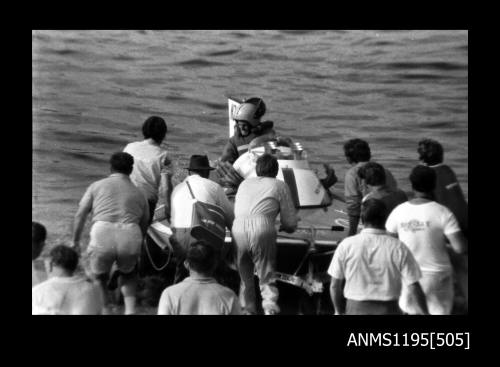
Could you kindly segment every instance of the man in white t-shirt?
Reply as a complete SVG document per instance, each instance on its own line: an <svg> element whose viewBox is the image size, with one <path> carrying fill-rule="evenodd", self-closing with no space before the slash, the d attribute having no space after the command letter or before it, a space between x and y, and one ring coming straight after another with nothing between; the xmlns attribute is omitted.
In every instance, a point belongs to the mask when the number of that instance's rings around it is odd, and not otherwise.
<svg viewBox="0 0 500 367"><path fill-rule="evenodd" d="M237 295L232 290L217 283L213 276L218 260L218 253L211 244L202 241L198 241L190 244L186 257L186 266L189 270L190 275L181 282L165 289L162 294L159 302L158 311L158 315L237 315L242 313Z"/></svg>
<svg viewBox="0 0 500 367"><path fill-rule="evenodd" d="M221 207L225 215L225 223L227 228L231 229L234 218L234 208L226 196L222 187L215 182L209 179L210 170L214 169L209 164L208 156L203 155L192 155L190 159L189 167L187 167L189 175L184 181L174 187L171 197L171 224L175 239L172 243L177 261L177 268L174 283L179 282L189 274L183 264L189 245L195 240L190 234L192 223L192 208L193 198L189 190L187 183L188 181L196 200Z"/></svg>
<svg viewBox="0 0 500 367"><path fill-rule="evenodd" d="M359 315L376 315L401 314L398 304L402 286L406 286L416 301L420 314L428 314L423 292L418 282L421 276L420 268L409 249L400 241L387 234L384 228L385 221L387 217L387 208L383 201L376 199L368 199L361 204L361 219L365 228L358 234L344 239L335 251L328 273L332 276L330 291L336 314ZM343 295L346 299L345 306Z"/></svg>
<svg viewBox="0 0 500 367"><path fill-rule="evenodd" d="M69 247L60 245L53 248L50 253L50 264L49 279L39 284L32 288L32 315L78 315L91 314L89 315L101 314L103 309L103 296L100 287L83 276L74 275L76 269L78 265L78 255L76 251Z"/></svg>
<svg viewBox="0 0 500 367"><path fill-rule="evenodd" d="M167 133L167 126L163 118L156 116L150 116L144 123L142 129L144 140L128 144L123 151L132 155L134 159L134 165L130 178L133 182L147 198L149 206L150 222L153 220L155 208L158 201L158 191L160 186L161 180L162 169L171 163L167 156L167 152L161 145ZM167 176L167 182L171 176ZM169 181L166 185L170 185Z"/></svg>
<svg viewBox="0 0 500 367"><path fill-rule="evenodd" d="M422 273L422 278L420 282L426 296L427 303L430 314L450 314L452 309L454 293L453 288L452 269L449 255L447 251L447 239L455 252L461 254L467 252L467 241L463 234L453 213L444 206L432 201L432 193L436 184L436 174L433 169L425 166L417 166L411 171L410 179L415 198L396 207L387 219L386 226L387 231L398 236L400 240L408 246L420 266ZM400 301L400 306L405 312L410 314L415 313L414 305L404 287Z"/></svg>

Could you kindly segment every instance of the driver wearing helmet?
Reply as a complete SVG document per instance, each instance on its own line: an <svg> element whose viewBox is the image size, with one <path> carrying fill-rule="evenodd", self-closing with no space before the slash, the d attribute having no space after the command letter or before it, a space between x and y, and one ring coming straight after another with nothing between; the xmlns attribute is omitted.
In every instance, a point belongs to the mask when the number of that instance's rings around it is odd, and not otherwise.
<svg viewBox="0 0 500 367"><path fill-rule="evenodd" d="M275 138L275 132L273 129L273 121L267 121L261 122L262 117L266 111L266 106L263 99L254 97L247 100L240 105L234 117L236 123L234 136L230 138L223 151L220 161L233 164L239 156L248 151L249 143L257 137L268 134L271 138Z"/></svg>

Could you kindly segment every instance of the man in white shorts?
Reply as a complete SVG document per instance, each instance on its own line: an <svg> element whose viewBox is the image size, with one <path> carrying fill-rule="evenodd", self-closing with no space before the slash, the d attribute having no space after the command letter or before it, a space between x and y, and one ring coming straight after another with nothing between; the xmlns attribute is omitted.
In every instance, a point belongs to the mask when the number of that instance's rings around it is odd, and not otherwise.
<svg viewBox="0 0 500 367"><path fill-rule="evenodd" d="M92 225L90 233L90 242L87 250L89 255L91 273L101 285L105 294L111 268L115 261L121 278L121 291L124 297L126 315L135 313L137 275L136 277L136 266L142 243L149 221L149 207L145 197L129 178L134 162L133 158L129 153L119 152L112 155L110 160L111 168L111 175L90 185L80 202L75 218L73 240L73 247L79 251L81 234L88 214L93 211Z"/></svg>
<svg viewBox="0 0 500 367"><path fill-rule="evenodd" d="M389 216L386 223L387 231L398 236L401 241L406 244L413 254L422 271L422 277L420 283L426 297L428 309L430 314L446 315L451 313L454 295L452 273L452 268L447 250L447 239L455 252L461 254L467 252L467 241L460 229L456 218L448 208L432 200L432 193L436 184L436 173L432 168L419 165L413 169L410 175L410 179L415 198L396 207ZM415 314L414 304L408 294L407 288L403 287L400 303L402 310L410 314Z"/></svg>

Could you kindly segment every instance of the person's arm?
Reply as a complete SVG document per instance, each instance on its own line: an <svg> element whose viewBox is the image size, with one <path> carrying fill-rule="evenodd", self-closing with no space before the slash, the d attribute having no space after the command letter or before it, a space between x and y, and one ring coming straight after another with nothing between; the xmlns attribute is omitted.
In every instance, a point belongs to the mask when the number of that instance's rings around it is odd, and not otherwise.
<svg viewBox="0 0 500 367"><path fill-rule="evenodd" d="M219 184L225 187L231 188L236 191L241 183L244 179L231 163L228 162L218 161L216 171L219 177Z"/></svg>
<svg viewBox="0 0 500 367"><path fill-rule="evenodd" d="M224 147L223 150L222 154L220 158L220 161L224 162L228 162L232 164L235 162L239 155L237 148L230 139Z"/></svg>
<svg viewBox="0 0 500 367"><path fill-rule="evenodd" d="M444 233L447 239L450 243L452 249L458 254L467 254L468 241L461 230L459 224L455 215L447 208L443 208L444 212L442 219L443 223Z"/></svg>
<svg viewBox="0 0 500 367"><path fill-rule="evenodd" d="M357 229L359 225L360 217L359 215L349 215L348 217L349 227L348 236L352 236L357 234Z"/></svg>
<svg viewBox="0 0 500 367"><path fill-rule="evenodd" d="M171 197L173 189L172 178L172 174L171 172L167 172L166 174L165 172L166 191L165 198L165 216L170 223L171 220Z"/></svg>
<svg viewBox="0 0 500 367"><path fill-rule="evenodd" d="M416 312L419 314L425 315L429 315L425 295L419 283L420 282L417 282L413 283L408 286L408 290L410 297L412 300L412 304L416 306L418 311Z"/></svg>
<svg viewBox="0 0 500 367"><path fill-rule="evenodd" d="M464 235L462 231L459 231L454 233L446 235L446 237L449 241L452 249L458 254L463 255L467 254L468 250L468 241L466 237Z"/></svg>
<svg viewBox="0 0 500 367"><path fill-rule="evenodd" d="M331 277L330 290L330 294L332 302L333 303L336 315L340 315L345 313L345 305L346 301L343 292L345 284L345 256L347 249L349 246L349 240L347 237L338 245L333 256L327 272Z"/></svg>
<svg viewBox="0 0 500 367"><path fill-rule="evenodd" d="M330 287L330 294L334 307L335 311L335 315L341 315L345 314L345 307L346 301L343 295L343 279L338 279L332 276Z"/></svg>
<svg viewBox="0 0 500 367"><path fill-rule="evenodd" d="M298 219L297 212L294 206L291 194L289 188L287 184L283 183L283 184L279 190L280 216L280 223L281 221L280 229L288 233L292 233L296 230L298 223Z"/></svg>
<svg viewBox="0 0 500 367"><path fill-rule="evenodd" d="M83 230L88 214L92 211L92 199L91 188L89 187L83 197L79 204L78 209L75 215L73 229L73 235L72 248L79 252L80 252L80 242L81 234Z"/></svg>
<svg viewBox="0 0 500 367"><path fill-rule="evenodd" d="M230 315L241 315L242 313L241 307L237 296L235 294L234 297L235 297L230 311Z"/></svg>
<svg viewBox="0 0 500 367"><path fill-rule="evenodd" d="M359 189L359 185L357 177L357 173L352 169L351 169L346 172L345 179L345 184L344 188L345 190L346 208L348 216L349 224L349 230L347 236L351 236L356 234L360 218L361 205L362 195Z"/></svg>

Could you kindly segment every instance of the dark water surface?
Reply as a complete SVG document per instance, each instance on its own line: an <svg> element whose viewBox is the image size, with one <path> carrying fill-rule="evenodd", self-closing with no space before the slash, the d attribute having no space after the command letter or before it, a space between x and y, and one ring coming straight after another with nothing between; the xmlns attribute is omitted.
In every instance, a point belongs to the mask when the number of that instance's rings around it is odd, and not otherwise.
<svg viewBox="0 0 500 367"><path fill-rule="evenodd" d="M265 118L273 120L278 132L301 141L307 150L311 163L328 162L334 167L340 180L336 187L342 187L344 173L349 167L344 158L342 146L347 139L358 137L370 142L373 159L388 167L394 174L403 189L409 190L408 176L412 167L417 164L417 141L429 136L440 141L445 148L445 160L456 172L464 191L468 196L468 31L200 31L177 31L32 31L33 175L32 217L48 226L49 239L68 239L78 203L88 184L108 174L108 157L129 142L142 139L141 126L147 117L156 113L167 121L169 131L165 145L178 166L184 165L191 154L207 154L211 160L218 158L227 139L227 96L242 98L261 96L269 107Z"/></svg>

